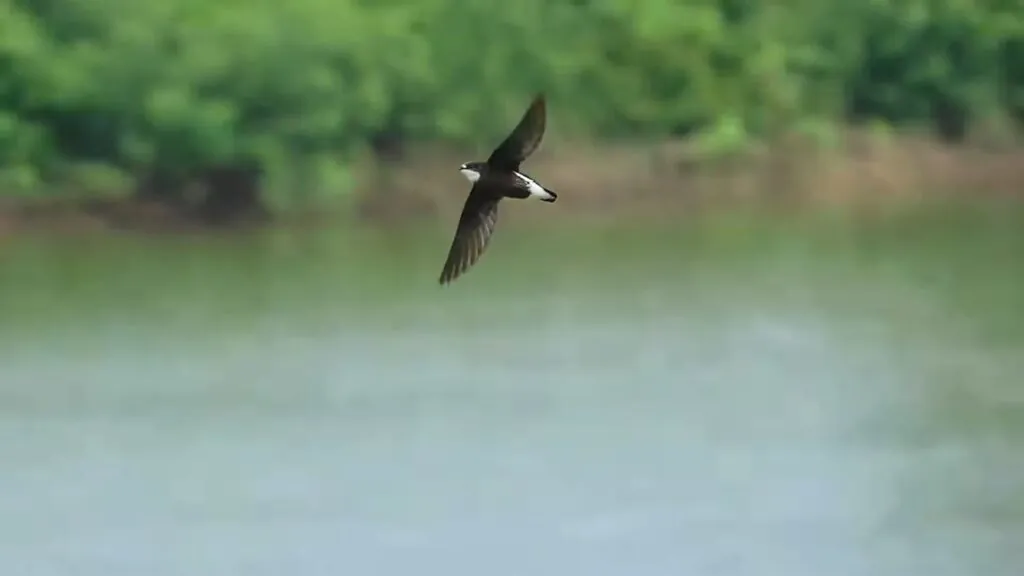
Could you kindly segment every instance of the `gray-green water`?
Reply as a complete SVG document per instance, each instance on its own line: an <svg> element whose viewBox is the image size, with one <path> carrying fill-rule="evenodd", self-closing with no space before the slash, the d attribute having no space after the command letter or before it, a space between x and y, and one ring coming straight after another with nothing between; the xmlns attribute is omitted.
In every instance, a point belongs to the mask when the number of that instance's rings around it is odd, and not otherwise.
<svg viewBox="0 0 1024 576"><path fill-rule="evenodd" d="M871 225L827 218L734 218L649 230L583 226L540 236L512 226L502 229L479 267L447 290L435 285L449 231L276 233L200 238L92 237L11 240L3 248L0 299L0 568L5 575L272 575L297 574L907 576L1018 574L1024 559L1024 238L1019 211L949 211Z"/></svg>

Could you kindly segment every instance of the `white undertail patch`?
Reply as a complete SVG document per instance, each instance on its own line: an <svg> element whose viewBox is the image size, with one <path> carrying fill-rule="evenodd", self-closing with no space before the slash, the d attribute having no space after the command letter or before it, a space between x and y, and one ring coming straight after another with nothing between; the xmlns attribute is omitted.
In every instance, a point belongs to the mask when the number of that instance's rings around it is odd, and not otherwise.
<svg viewBox="0 0 1024 576"><path fill-rule="evenodd" d="M518 172L516 174L526 185L531 197L536 197L543 200L549 200L553 198L552 194L550 193L537 183L528 177Z"/></svg>

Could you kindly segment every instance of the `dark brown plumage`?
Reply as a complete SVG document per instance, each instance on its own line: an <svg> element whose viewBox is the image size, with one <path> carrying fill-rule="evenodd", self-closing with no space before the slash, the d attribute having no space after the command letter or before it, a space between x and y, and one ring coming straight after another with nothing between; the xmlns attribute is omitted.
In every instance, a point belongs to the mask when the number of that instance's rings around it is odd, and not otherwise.
<svg viewBox="0 0 1024 576"><path fill-rule="evenodd" d="M546 102L543 95L537 95L517 125L501 144L495 149L487 160L487 164L493 169L498 169L506 171L518 171L521 163L537 149L543 137L546 127Z"/></svg>
<svg viewBox="0 0 1024 576"><path fill-rule="evenodd" d="M441 284L445 284L459 277L477 261L488 246L497 221L499 199L480 194L475 186L465 204L458 223L456 232L439 280Z"/></svg>
<svg viewBox="0 0 1024 576"><path fill-rule="evenodd" d="M546 107L544 95L537 95L515 128L492 153L486 162L471 162L461 165L460 170L474 184L464 205L448 255L438 282L444 285L458 278L477 262L488 246L497 222L498 204L503 197L523 199L533 196L547 202L554 202L558 196L519 171L520 164L536 150L542 140L546 125Z"/></svg>

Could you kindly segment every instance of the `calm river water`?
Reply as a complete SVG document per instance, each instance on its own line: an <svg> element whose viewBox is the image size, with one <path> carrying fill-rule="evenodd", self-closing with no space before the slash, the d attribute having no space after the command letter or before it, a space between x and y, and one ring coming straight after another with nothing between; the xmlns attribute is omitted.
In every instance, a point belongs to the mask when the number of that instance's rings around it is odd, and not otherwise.
<svg viewBox="0 0 1024 576"><path fill-rule="evenodd" d="M1024 217L1007 210L956 210L864 223L839 218L723 217L650 230L581 224L573 230L501 229L479 267L447 289L435 283L449 240L447 229L399 232L327 230L181 238L132 235L8 240L0 280L0 566L3 575L488 575L987 576L1021 574L1024 548Z"/></svg>

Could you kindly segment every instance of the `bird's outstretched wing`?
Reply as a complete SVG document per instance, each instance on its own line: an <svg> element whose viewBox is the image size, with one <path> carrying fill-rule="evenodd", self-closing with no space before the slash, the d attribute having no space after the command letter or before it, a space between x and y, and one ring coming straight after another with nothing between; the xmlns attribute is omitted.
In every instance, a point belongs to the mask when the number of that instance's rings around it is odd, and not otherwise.
<svg viewBox="0 0 1024 576"><path fill-rule="evenodd" d="M534 99L515 128L506 138L492 153L486 162L492 167L511 171L519 169L519 164L535 151L539 145L545 132L546 122L546 102L543 94L537 94Z"/></svg>
<svg viewBox="0 0 1024 576"><path fill-rule="evenodd" d="M445 263L439 279L440 284L447 284L460 276L475 264L487 247L497 222L497 211L500 197L489 194L478 185L474 185L466 201Z"/></svg>

